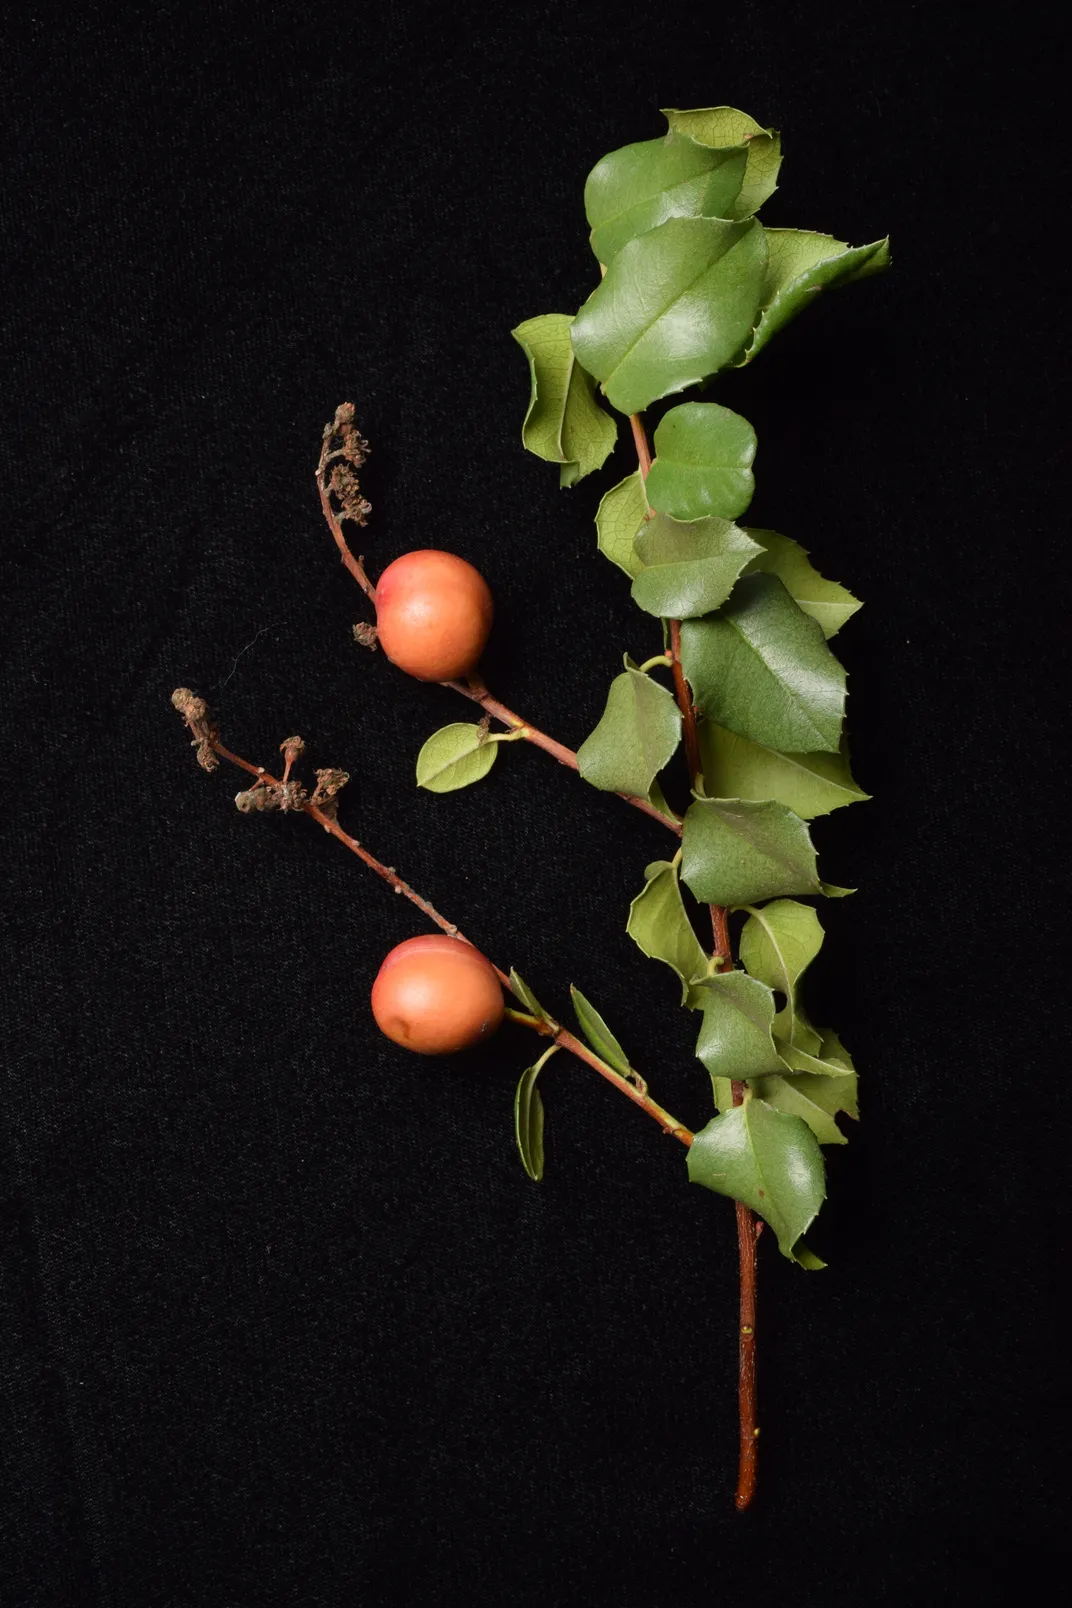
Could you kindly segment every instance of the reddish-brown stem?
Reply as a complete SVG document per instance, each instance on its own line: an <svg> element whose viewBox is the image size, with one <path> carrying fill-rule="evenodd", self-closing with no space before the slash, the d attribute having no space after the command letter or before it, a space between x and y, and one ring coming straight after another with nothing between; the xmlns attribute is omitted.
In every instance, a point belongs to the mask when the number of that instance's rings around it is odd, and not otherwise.
<svg viewBox="0 0 1072 1608"><path fill-rule="evenodd" d="M558 762L576 772L579 768L577 753L536 728L492 696L480 678L473 676L467 683L457 680L441 683L477 703L496 719L511 729L524 733L524 738L554 757ZM647 800L635 795L619 793L619 797L680 836L681 828L679 823L669 818Z"/></svg>
<svg viewBox="0 0 1072 1608"><path fill-rule="evenodd" d="M762 1224L745 1204L736 1202L739 1261L739 1355L738 1378L739 1421L739 1466L735 1502L739 1512L750 1507L756 1488L759 1431L756 1422L756 1244ZM692 696L682 664L680 620L669 620L670 653L676 698L682 715L684 744L693 787L699 787L702 774L702 762ZM722 971L733 967L727 908L716 905L709 906L715 955L723 961ZM646 479L652 460L643 421L638 414L630 419L642 477ZM741 1080L732 1081L733 1105L739 1106L744 1100L746 1085Z"/></svg>
<svg viewBox="0 0 1072 1608"><path fill-rule="evenodd" d="M693 1133L669 1113L642 1088L616 1071L567 1030L556 1025L532 1019L534 1030L553 1039L556 1044L592 1068L659 1124L661 1128L687 1147L693 1143ZM408 899L434 924L449 935L471 943L455 924L449 921L397 874L395 868L383 864L340 826L332 814L306 800L300 808L354 854L397 893ZM181 704L177 703L196 739L208 744L214 753L252 776L265 787L282 787L281 780L229 750L210 727L195 724ZM491 963L504 989L513 992L510 975Z"/></svg>
<svg viewBox="0 0 1072 1608"><path fill-rule="evenodd" d="M553 756L560 763L575 771L579 769L576 752L549 736L493 698L479 677L471 677L469 683L458 680L448 680L440 684L460 693L480 705L488 713L512 730L523 733L523 739ZM375 602L376 591L359 559L355 558L347 542L341 523L332 507L326 473L331 435L325 437L317 468L316 481L322 509L327 523L348 570L370 599ZM680 836L680 825L669 818L647 800L635 795L620 792L619 797Z"/></svg>
<svg viewBox="0 0 1072 1608"><path fill-rule="evenodd" d="M739 1326L738 1392L739 1400L739 1460L735 1504L738 1511L744 1511L751 1505L756 1487L759 1431L756 1421L756 1253L759 1223L747 1206L737 1201L736 1210L739 1262ZM741 1085L734 1083L735 1104L740 1104L736 1092Z"/></svg>
<svg viewBox="0 0 1072 1608"><path fill-rule="evenodd" d="M371 601L375 602L376 591L365 570L362 561L353 555L346 540L341 524L331 505L329 490L325 482L324 473L328 444L326 439L317 470L316 479L323 514L341 554L345 566Z"/></svg>

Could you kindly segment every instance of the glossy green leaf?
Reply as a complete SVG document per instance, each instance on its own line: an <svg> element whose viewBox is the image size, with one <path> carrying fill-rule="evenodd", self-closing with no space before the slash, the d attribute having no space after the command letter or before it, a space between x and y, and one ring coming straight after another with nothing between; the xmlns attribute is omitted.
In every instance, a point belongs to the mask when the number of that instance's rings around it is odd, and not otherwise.
<svg viewBox="0 0 1072 1608"><path fill-rule="evenodd" d="M626 242L674 217L730 217L745 175L748 152L742 143L734 149L712 149L671 131L664 137L627 146L605 156L588 175L584 196L592 249L599 262L607 265Z"/></svg>
<svg viewBox="0 0 1072 1608"><path fill-rule="evenodd" d="M720 1114L696 1135L688 1153L689 1180L746 1204L772 1227L783 1255L792 1260L795 1245L814 1220L825 1196L825 1169L820 1147L810 1128L800 1117L777 1111L761 1100L753 1098Z"/></svg>
<svg viewBox="0 0 1072 1608"><path fill-rule="evenodd" d="M844 669L827 646L820 626L797 606L778 577L762 574L742 577L728 603L716 614L682 623L682 663L696 702L706 717L752 741L785 752L839 751L847 682Z"/></svg>
<svg viewBox="0 0 1072 1608"><path fill-rule="evenodd" d="M534 994L515 969L511 967L510 974L510 985L512 993L522 1002L531 1014L544 1021L554 1024L554 1018L542 1007Z"/></svg>
<svg viewBox="0 0 1072 1608"><path fill-rule="evenodd" d="M768 573L776 575L782 582L798 606L819 623L828 640L863 606L846 588L821 576L810 563L807 551L798 543L776 532L749 528L747 532L764 550L750 562L747 573Z"/></svg>
<svg viewBox="0 0 1072 1608"><path fill-rule="evenodd" d="M617 422L597 403L591 378L576 361L570 337L571 316L551 313L525 321L511 332L529 359L532 395L521 433L524 446L542 459L560 464L560 486L568 486L602 465L616 442Z"/></svg>
<svg viewBox="0 0 1072 1608"><path fill-rule="evenodd" d="M782 898L752 910L741 933L739 948L740 961L749 975L786 996L786 1004L774 1019L773 1032L779 1036L795 1041L805 1024L798 1016L798 993L802 976L819 952L823 942L824 930L814 909L795 900Z"/></svg>
<svg viewBox="0 0 1072 1608"><path fill-rule="evenodd" d="M460 722L447 725L430 736L423 745L417 758L416 773L418 785L436 793L445 793L471 785L487 775L495 761L499 744L488 740L485 728L473 723Z"/></svg>
<svg viewBox="0 0 1072 1608"><path fill-rule="evenodd" d="M580 309L572 326L573 347L583 367L602 382L604 392L615 407L628 414L644 409L653 401L708 377L730 362L757 318L766 264L764 230L754 221L735 223L703 218L675 218L628 242L612 260L601 283Z"/></svg>
<svg viewBox="0 0 1072 1608"><path fill-rule="evenodd" d="M880 271L889 265L889 243L887 238L857 248L827 235L792 229L768 229L766 233L769 256L762 296L762 310L750 340L737 360L738 366L750 362L774 334L799 313L823 290L846 284Z"/></svg>
<svg viewBox="0 0 1072 1608"><path fill-rule="evenodd" d="M544 1172L544 1107L536 1082L541 1070L558 1046L552 1046L539 1060L522 1074L516 1089L514 1107L516 1139L523 1167L530 1178L536 1181L542 1180Z"/></svg>
<svg viewBox="0 0 1072 1608"><path fill-rule="evenodd" d="M584 1036L597 1055L621 1074L627 1076L631 1073L630 1063L621 1046L598 1011L575 986L571 985L570 991L576 1016Z"/></svg>
<svg viewBox="0 0 1072 1608"><path fill-rule="evenodd" d="M855 1075L840 1080L822 1076L777 1074L759 1079L753 1085L754 1094L777 1110L798 1116L808 1124L820 1144L846 1144L848 1139L835 1121L836 1112L843 1111L852 1116L856 1115Z"/></svg>
<svg viewBox="0 0 1072 1608"><path fill-rule="evenodd" d="M758 800L775 799L806 820L871 797L860 789L851 776L847 747L844 737L838 754L814 753L785 754L737 735L709 720L701 722L698 729L706 791L714 795Z"/></svg>
<svg viewBox="0 0 1072 1608"><path fill-rule="evenodd" d="M754 430L747 420L729 409L713 403L690 402L676 406L663 417L654 434L655 459L647 476L647 497L652 507L683 522L711 515L733 520L750 505L754 489L753 464L757 444Z"/></svg>
<svg viewBox="0 0 1072 1608"><path fill-rule="evenodd" d="M668 690L628 663L626 670L611 682L606 708L597 726L577 752L580 775L598 789L647 796L656 776L673 755L680 739L681 716L674 698Z"/></svg>
<svg viewBox="0 0 1072 1608"><path fill-rule="evenodd" d="M788 809L772 801L756 802L731 799L706 799L694 801L685 815L682 845L682 878L699 901L726 906L753 904L769 898L823 891L816 871L816 854L805 823Z"/></svg>
<svg viewBox="0 0 1072 1608"><path fill-rule="evenodd" d="M680 521L658 512L643 523L635 538L635 551L643 567L632 584L632 598L642 610L658 617L681 619L706 614L725 601L746 564L755 553L756 545L740 528L727 519L711 517Z"/></svg>
<svg viewBox="0 0 1072 1608"><path fill-rule="evenodd" d="M783 1040L778 1041L779 1051L791 1071L839 1080L853 1079L854 1089L856 1073L849 1055L831 1030L816 1031L805 1019L806 1036L802 1041L798 1029L798 1041L793 1043ZM811 1041L818 1039L817 1048ZM853 1109L850 1114L857 1115Z"/></svg>
<svg viewBox="0 0 1072 1608"><path fill-rule="evenodd" d="M634 542L637 534L647 517L648 508L643 477L639 469L606 492L601 501L596 514L597 542L600 551L631 578L639 574L643 566L635 550Z"/></svg>
<svg viewBox="0 0 1072 1608"><path fill-rule="evenodd" d="M682 985L682 1003L699 1009L703 1002L700 990L694 986L697 980L707 975L708 958L688 917L682 898L677 868L672 861L657 861L647 865L645 886L631 903L626 931L644 954L664 962L675 971Z"/></svg>
<svg viewBox="0 0 1072 1608"><path fill-rule="evenodd" d="M703 1002L703 1020L695 1052L714 1079L746 1080L785 1070L785 1064L777 1051L772 1035L775 1007L772 988L739 970L711 976L700 985Z"/></svg>
<svg viewBox="0 0 1072 1608"><path fill-rule="evenodd" d="M671 129L687 135L702 144L720 148L747 141L747 164L740 190L727 216L744 219L757 211L777 188L777 178L781 160L780 136L774 131L764 128L748 115L728 106L687 110L663 110Z"/></svg>

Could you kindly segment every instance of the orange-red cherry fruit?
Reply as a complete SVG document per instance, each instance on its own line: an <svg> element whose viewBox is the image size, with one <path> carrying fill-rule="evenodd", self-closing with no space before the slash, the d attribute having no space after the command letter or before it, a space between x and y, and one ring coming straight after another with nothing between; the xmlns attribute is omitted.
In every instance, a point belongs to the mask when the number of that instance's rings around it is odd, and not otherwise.
<svg viewBox="0 0 1072 1608"><path fill-rule="evenodd" d="M493 602L490 590L477 569L456 555L437 550L416 550L397 559L383 572L376 585L378 641L391 662L413 676L424 681L444 681L474 672L490 631L493 615Z"/></svg>
<svg viewBox="0 0 1072 1608"><path fill-rule="evenodd" d="M444 935L426 935L407 940L388 952L372 987L371 1006L377 1025L388 1038L413 1051L428 1055L445 1054L464 1049L492 1035L502 1023L505 1001L499 980L489 961L466 941Z"/></svg>

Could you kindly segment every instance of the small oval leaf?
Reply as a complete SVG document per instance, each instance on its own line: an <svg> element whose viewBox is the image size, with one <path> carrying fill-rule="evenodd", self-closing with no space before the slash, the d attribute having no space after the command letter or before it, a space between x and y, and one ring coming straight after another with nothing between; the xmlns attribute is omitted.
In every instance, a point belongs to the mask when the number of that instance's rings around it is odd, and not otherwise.
<svg viewBox="0 0 1072 1608"><path fill-rule="evenodd" d="M471 723L453 723L440 729L427 739L418 755L416 773L418 785L436 793L445 793L471 785L486 776L494 764L499 744L486 740L485 730L479 725Z"/></svg>
<svg viewBox="0 0 1072 1608"><path fill-rule="evenodd" d="M661 420L654 434L655 459L647 476L647 496L652 507L686 522L711 515L734 520L751 502L754 488L753 465L757 444L754 429L744 417L716 403L684 403L670 410Z"/></svg>

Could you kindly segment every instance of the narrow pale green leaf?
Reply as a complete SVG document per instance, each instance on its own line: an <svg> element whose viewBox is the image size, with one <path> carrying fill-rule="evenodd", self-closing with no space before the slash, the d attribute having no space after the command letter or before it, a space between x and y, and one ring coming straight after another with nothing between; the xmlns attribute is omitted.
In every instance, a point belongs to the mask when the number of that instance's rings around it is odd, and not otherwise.
<svg viewBox="0 0 1072 1608"><path fill-rule="evenodd" d="M820 1147L810 1128L800 1117L777 1111L761 1100L754 1098L717 1116L696 1135L688 1153L689 1180L746 1204L772 1227L783 1255L792 1260L797 1242L813 1222L825 1196L825 1169Z"/></svg>
<svg viewBox="0 0 1072 1608"><path fill-rule="evenodd" d="M807 550L791 539L772 531L748 528L747 533L765 550L750 562L747 573L763 572L776 575L782 582L798 606L818 622L828 640L863 606L846 588L821 576L810 563Z"/></svg>
<svg viewBox="0 0 1072 1608"><path fill-rule="evenodd" d="M728 598L737 578L755 552L756 544L729 520L711 517L680 521L658 512L642 525L635 538L635 551L643 567L632 584L632 598L642 610L658 617L682 619L709 613Z"/></svg>
<svg viewBox="0 0 1072 1608"><path fill-rule="evenodd" d="M820 1144L846 1144L847 1138L835 1121L835 1113L855 1104L855 1078L837 1079L807 1075L787 1076L778 1074L756 1080L753 1086L755 1095L776 1109L799 1117L808 1124Z"/></svg>
<svg viewBox="0 0 1072 1608"><path fill-rule="evenodd" d="M871 797L860 789L851 776L847 746L844 737L838 754L814 753L783 754L774 749L750 741L706 719L698 727L705 785L710 794L755 800L776 799L806 820L829 813L833 810Z"/></svg>
<svg viewBox="0 0 1072 1608"><path fill-rule="evenodd" d="M607 265L626 242L675 216L729 218L746 172L748 147L735 141L736 149L712 149L672 132L662 138L633 144L610 153L591 171L585 186L585 210L591 229L591 247L599 262Z"/></svg>
<svg viewBox="0 0 1072 1608"><path fill-rule="evenodd" d="M695 1052L714 1079L746 1080L785 1070L785 1064L777 1051L772 1035L775 1007L772 988L739 970L711 976L699 986L703 1001L703 1020Z"/></svg>
<svg viewBox="0 0 1072 1608"><path fill-rule="evenodd" d="M516 1138L522 1164L528 1176L535 1181L541 1180L544 1173L544 1110L542 1098L536 1086L536 1081L545 1059L541 1057L541 1061L525 1070L517 1086L514 1105Z"/></svg>
<svg viewBox="0 0 1072 1608"><path fill-rule="evenodd" d="M747 140L748 158L740 190L728 216L743 219L756 212L777 188L777 178L781 160L780 137L775 131L764 128L748 115L729 107L683 110L667 109L664 113L672 130L685 134L702 144L717 148L736 145Z"/></svg>
<svg viewBox="0 0 1072 1608"><path fill-rule="evenodd" d="M495 761L499 744L486 740L486 731L477 724L460 722L447 725L430 736L423 745L417 758L416 773L418 785L436 793L445 793L471 785L487 775Z"/></svg>
<svg viewBox="0 0 1072 1608"><path fill-rule="evenodd" d="M511 991L526 1007L531 1014L544 1021L554 1023L554 1019L540 1004L532 991L520 976L516 969L510 968L510 981Z"/></svg>
<svg viewBox="0 0 1072 1608"><path fill-rule="evenodd" d="M769 256L762 295L762 310L750 340L737 360L738 367L750 362L774 334L799 313L822 291L877 273L889 265L889 241L884 239L857 248L827 235L792 229L768 229L766 233Z"/></svg>
<svg viewBox="0 0 1072 1608"><path fill-rule="evenodd" d="M682 623L682 663L697 704L706 717L754 742L785 752L838 752L846 694L846 672L825 643L821 627L795 604L782 582L774 575L749 575L739 581L729 602L716 614Z"/></svg>
<svg viewBox="0 0 1072 1608"><path fill-rule="evenodd" d="M627 415L644 409L653 401L709 377L730 362L758 316L766 263L764 232L755 221L735 223L705 218L674 218L627 243L613 258L601 283L580 309L572 326L573 347L583 367L603 383L603 389L613 406Z"/></svg>
<svg viewBox="0 0 1072 1608"><path fill-rule="evenodd" d="M822 947L824 931L814 908L791 899L777 899L751 912L741 934L739 952L741 962L750 976L785 995L787 1003L774 1019L773 1030L776 1035L795 1041L798 1037L798 992L802 976Z"/></svg>
<svg viewBox="0 0 1072 1608"><path fill-rule="evenodd" d="M649 513L643 477L639 469L605 493L596 512L597 542L600 551L631 578L639 574L643 566L635 551L634 540Z"/></svg>
<svg viewBox="0 0 1072 1608"><path fill-rule="evenodd" d="M823 1261L805 1245L803 1241L799 1241L794 1248L793 1258L800 1266L809 1271L824 1270L828 1265Z"/></svg>
<svg viewBox="0 0 1072 1608"><path fill-rule="evenodd" d="M823 891L816 872L816 854L805 823L790 810L772 801L758 802L730 799L701 799L690 805L684 820L682 848L682 879L700 902L729 906L755 904L764 899Z"/></svg>
<svg viewBox="0 0 1072 1608"><path fill-rule="evenodd" d="M657 861L647 866L645 887L631 902L626 931L645 955L662 961L674 970L682 984L682 1003L699 1009L703 997L694 982L707 974L708 957L695 933L684 906L676 867L671 861Z"/></svg>
<svg viewBox="0 0 1072 1608"><path fill-rule="evenodd" d="M652 507L679 520L695 520L710 515L732 520L745 511L753 497L754 483L752 468L757 444L754 430L745 418L717 404L694 402L677 405L662 418L654 434L655 457L647 479L647 496Z"/></svg>
<svg viewBox="0 0 1072 1608"><path fill-rule="evenodd" d="M571 984L571 996L579 1025L590 1046L598 1056L623 1075L628 1076L631 1072L630 1064L624 1051L600 1014L577 988Z"/></svg>
<svg viewBox="0 0 1072 1608"><path fill-rule="evenodd" d="M681 716L672 694L649 676L630 666L611 683L606 708L597 726L577 752L580 776L601 790L632 793L646 798L657 774L671 758L680 740Z"/></svg>
<svg viewBox="0 0 1072 1608"><path fill-rule="evenodd" d="M592 380L576 361L570 337L572 319L569 315L547 314L525 321L511 332L529 359L531 379L530 402L521 434L525 447L542 459L560 464L560 486L568 486L602 465L616 442L617 422L596 402Z"/></svg>

